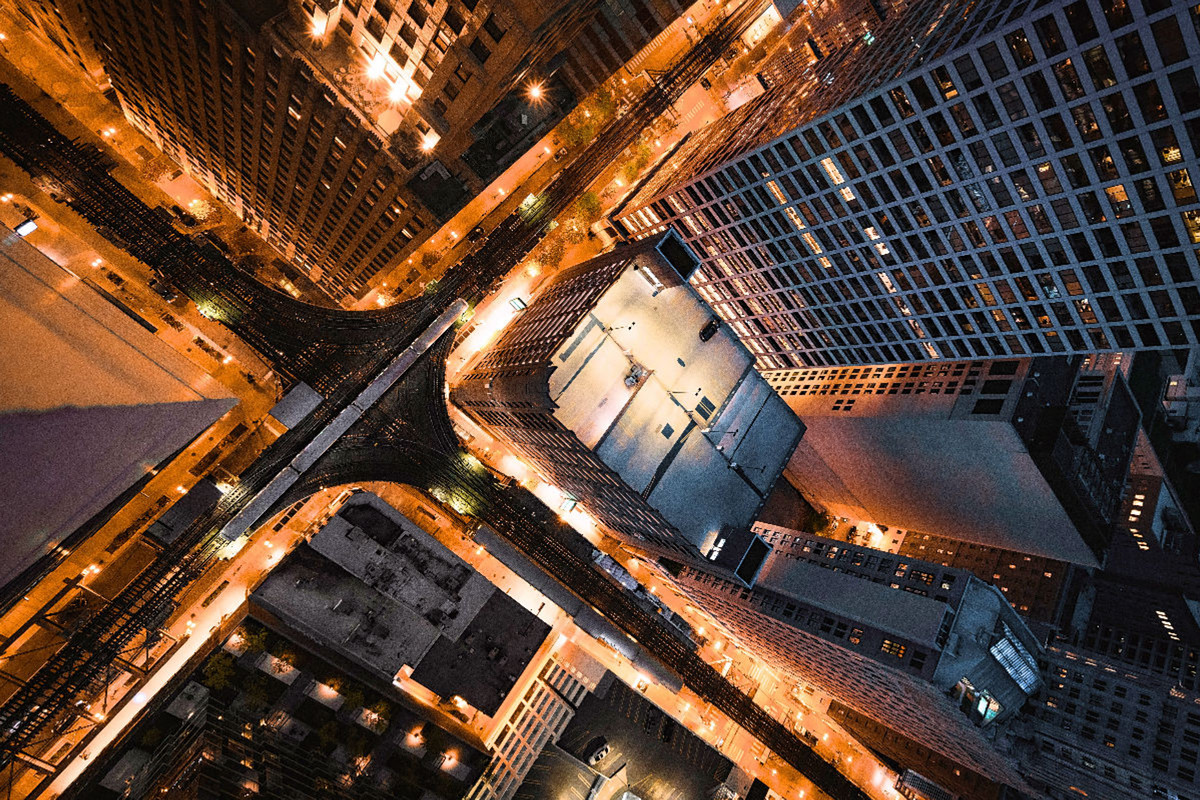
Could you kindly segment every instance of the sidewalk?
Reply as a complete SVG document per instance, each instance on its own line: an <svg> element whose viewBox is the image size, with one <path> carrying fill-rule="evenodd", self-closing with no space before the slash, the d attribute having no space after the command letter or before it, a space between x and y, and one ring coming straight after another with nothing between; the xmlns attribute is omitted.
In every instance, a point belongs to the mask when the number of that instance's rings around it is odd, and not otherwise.
<svg viewBox="0 0 1200 800"><path fill-rule="evenodd" d="M153 142L144 136L126 120L118 106L101 93L75 65L66 62L58 52L44 46L24 29L23 23L14 19L4 30L5 38L0 41L0 81L12 85L15 91L66 134L96 145L116 159L119 164L112 174L151 206L178 206L196 216L209 215L210 222L202 221L196 230L210 230L239 253L256 255L266 264L258 278L301 299L323 305L334 305L324 294L302 292L269 264L283 256L241 223L235 213L184 172L171 180L149 181L141 172L147 162L170 163ZM167 176L176 171L173 167L167 171Z"/></svg>

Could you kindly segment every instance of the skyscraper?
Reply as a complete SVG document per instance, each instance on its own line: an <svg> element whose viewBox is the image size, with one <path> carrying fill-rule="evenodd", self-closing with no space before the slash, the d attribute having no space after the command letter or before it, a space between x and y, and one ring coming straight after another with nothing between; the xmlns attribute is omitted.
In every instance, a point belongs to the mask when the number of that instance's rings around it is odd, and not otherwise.
<svg viewBox="0 0 1200 800"><path fill-rule="evenodd" d="M96 514L152 474L155 469L238 403L225 387L155 335L91 284L54 263L6 226L0 225L0 388L0 498L8 509L1 539L0 587L28 568Z"/></svg>
<svg viewBox="0 0 1200 800"><path fill-rule="evenodd" d="M107 78L88 31L80 0L33 0L29 2L13 2L7 4L7 8L12 8L28 22L37 35L63 54L66 58L85 72L99 86L107 86Z"/></svg>
<svg viewBox="0 0 1200 800"><path fill-rule="evenodd" d="M751 589L699 570L684 567L678 580L683 589L716 616L741 643L761 654L772 666L819 689L827 696L832 714L844 708L852 720L860 716L903 744L893 747L846 724L869 745L905 767L912 767L965 797L990 797L998 784L1023 785L1006 730L1041 684L1036 661L1039 644L1001 592L966 572L809 534L768 531L763 535L773 548Z"/></svg>
<svg viewBox="0 0 1200 800"><path fill-rule="evenodd" d="M1090 360L1060 357L789 370L769 373L771 382L808 427L788 469L799 487L832 513L858 520L1081 564L1099 564L1112 535L1140 416L1133 398L1118 370L1094 368Z"/></svg>
<svg viewBox="0 0 1200 800"><path fill-rule="evenodd" d="M1192 182L1200 139L1200 85L1190 56L1200 45L1194 5L1182 2L1052 2L1033 8L1017 2L915 2L893 23L816 63L808 73L769 91L689 140L613 216L635 238L675 226L705 261L695 285L758 355L762 369L1188 346L1200 343L1200 293L1191 245L1200 243L1200 208Z"/></svg>
<svg viewBox="0 0 1200 800"><path fill-rule="evenodd" d="M1039 790L1054 800L1082 797L1116 800L1132 797L1194 797L1200 734L1200 695L1152 671L1073 646L1058 644L1048 647L1043 660L1047 684L1036 702L1029 734L1031 752L1025 756L1027 774Z"/></svg>
<svg viewBox="0 0 1200 800"><path fill-rule="evenodd" d="M705 557L736 571L748 549L759 549L758 562L745 565L745 582L751 582L765 549L752 537L741 536L763 504L803 432L803 425L753 369L753 357L686 282L698 261L677 236L670 234L605 254L560 273L479 358L451 391L451 401L500 436L564 492L567 503L579 502L626 543L675 560Z"/></svg>
<svg viewBox="0 0 1200 800"><path fill-rule="evenodd" d="M503 3L469 0L434 5L416 0L403 9L390 0L230 3L220 0L121 3L82 0L95 42L127 117L178 163L334 296L363 294L372 275L397 264L489 179L462 160L491 110L505 114L502 100L562 67L562 97L545 97L570 104L569 94L589 91L679 14L677 0L635 0L622 15L595 2ZM401 282L412 283L420 275L414 267Z"/></svg>

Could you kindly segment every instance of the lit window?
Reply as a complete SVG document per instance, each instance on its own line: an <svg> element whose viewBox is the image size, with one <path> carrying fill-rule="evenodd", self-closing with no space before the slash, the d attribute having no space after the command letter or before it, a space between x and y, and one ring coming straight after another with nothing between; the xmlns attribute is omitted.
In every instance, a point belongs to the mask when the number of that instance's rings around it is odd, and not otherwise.
<svg viewBox="0 0 1200 800"><path fill-rule="evenodd" d="M832 158L826 157L820 163L834 184L841 184L846 181Z"/></svg>

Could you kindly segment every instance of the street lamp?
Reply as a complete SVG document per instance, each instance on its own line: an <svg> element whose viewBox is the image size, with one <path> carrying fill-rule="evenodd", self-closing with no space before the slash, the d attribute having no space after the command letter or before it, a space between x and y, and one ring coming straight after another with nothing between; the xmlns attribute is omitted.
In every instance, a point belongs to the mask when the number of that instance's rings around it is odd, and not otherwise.
<svg viewBox="0 0 1200 800"><path fill-rule="evenodd" d="M541 83L532 83L528 89L528 95L531 100L537 102L543 97L543 88Z"/></svg>

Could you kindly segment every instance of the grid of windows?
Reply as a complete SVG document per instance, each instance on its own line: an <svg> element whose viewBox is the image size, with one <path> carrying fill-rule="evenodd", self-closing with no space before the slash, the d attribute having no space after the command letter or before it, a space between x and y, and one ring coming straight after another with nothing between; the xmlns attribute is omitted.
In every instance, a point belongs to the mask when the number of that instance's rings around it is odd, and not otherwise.
<svg viewBox="0 0 1200 800"><path fill-rule="evenodd" d="M1088 796L1178 797L1182 800L1198 800L1200 792L1195 780L1200 758L1200 712L1195 711L1199 696L1145 670L1131 667L1092 651L1061 645L1052 647L1041 665L1046 684L1033 712L1033 741L1037 754L1029 760L1030 775L1049 797L1061 800L1086 792Z"/></svg>
<svg viewBox="0 0 1200 800"><path fill-rule="evenodd" d="M312 272L311 276L336 296L363 291L369 278L399 258L430 230L431 215L395 179L400 165L374 131L350 121L354 118L334 103L330 90L308 63L288 55L287 45L253 33L215 4L182 3L169 9L151 2L113 4L84 1L92 29L105 54L105 63L129 119L165 152L281 251Z"/></svg>
<svg viewBox="0 0 1200 800"><path fill-rule="evenodd" d="M840 702L893 731L932 750L957 765L999 781L1021 783L1011 764L943 691L937 691L922 675L925 651L895 640L885 647L883 633L866 625L859 626L824 609L801 607L793 603L789 615L786 597L760 589L751 589L686 566L677 579L681 588L728 628L737 641L754 650L779 670L816 686Z"/></svg>
<svg viewBox="0 0 1200 800"><path fill-rule="evenodd" d="M583 680L570 665L553 658L542 667L537 679L530 685L499 730L492 744L494 755L485 772L465 795L463 800L508 800L514 795L545 746L556 740L574 716L574 712L588 692Z"/></svg>
<svg viewBox="0 0 1200 800"><path fill-rule="evenodd" d="M577 97L593 89L683 10L679 0L634 0L620 9L599 3L474 0L398 3L393 0L353 0L331 4L297 0L271 7L189 0L166 5L145 0L126 3L82 0L98 50L128 117L143 133L335 298L364 295L376 274L398 266L468 194L454 192L476 179L475 170L461 157L475 140L474 128L520 80L563 53ZM436 274L414 266L396 280L409 285ZM440 136L433 156L422 148L433 130ZM434 158L435 179L424 171Z"/></svg>
<svg viewBox="0 0 1200 800"><path fill-rule="evenodd" d="M1192 183L1200 137L1200 84L1186 53L1200 48L1200 10L1181 2L1122 3L1098 14L1086 3L1060 1L1029 10L1027 3L966 4L917 56L901 54L881 36L882 51L862 43L821 70L834 76L831 87L781 88L763 95L754 109L728 118L675 157L616 217L636 238L673 225L706 260L694 281L719 314L733 325L766 369L1193 345L1200 343L1200 295L1195 245L1200 244L1200 209ZM908 34L937 4L919 3L894 26ZM753 115L777 117L770 129L755 125ZM816 102L800 103L792 93L811 90Z"/></svg>

